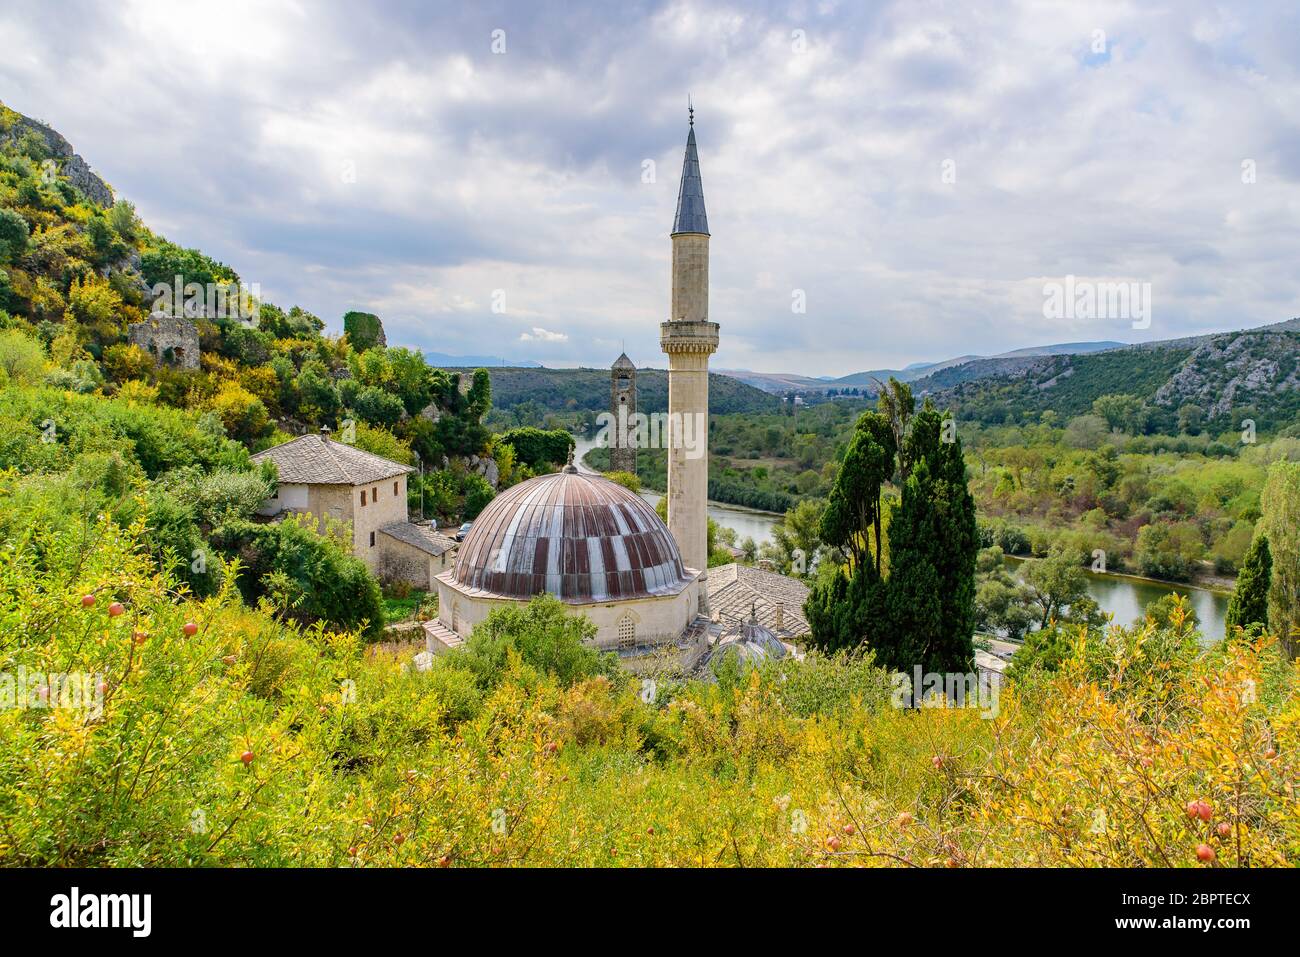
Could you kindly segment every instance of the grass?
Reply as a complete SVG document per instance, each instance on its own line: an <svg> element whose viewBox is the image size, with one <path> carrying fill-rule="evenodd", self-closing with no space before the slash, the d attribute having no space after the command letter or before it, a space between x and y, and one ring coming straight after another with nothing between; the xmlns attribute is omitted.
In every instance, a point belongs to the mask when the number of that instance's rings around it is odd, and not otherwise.
<svg viewBox="0 0 1300 957"><path fill-rule="evenodd" d="M412 589L400 597L390 593L384 593L384 607L386 620L390 625L410 620L415 616L417 610L427 597L428 593L417 589Z"/></svg>

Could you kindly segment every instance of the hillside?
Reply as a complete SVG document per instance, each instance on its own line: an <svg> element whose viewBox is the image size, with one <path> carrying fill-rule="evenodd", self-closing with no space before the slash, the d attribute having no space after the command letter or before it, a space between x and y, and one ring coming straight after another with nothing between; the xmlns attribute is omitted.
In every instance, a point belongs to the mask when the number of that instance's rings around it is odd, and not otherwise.
<svg viewBox="0 0 1300 957"><path fill-rule="evenodd" d="M530 401L543 409L555 412L606 411L609 406L610 372L602 369L492 368L493 405L498 409L509 410ZM744 413L770 413L779 410L780 399L724 374L710 373L709 410L715 414ZM667 374L665 370L643 369L637 372L638 408L642 413L667 412Z"/></svg>
<svg viewBox="0 0 1300 957"><path fill-rule="evenodd" d="M959 406L964 417L992 423L1016 421L1019 413L1052 410L1063 418L1088 413L1097 397L1109 394L1134 395L1153 411L1153 428L1172 431L1180 408L1193 405L1208 424L1217 430L1239 428L1240 418L1253 418L1260 429L1283 428L1300 416L1300 319L1258 328L1137 345L1090 354L979 360L915 380L912 384L917 393L941 393L944 402Z"/></svg>

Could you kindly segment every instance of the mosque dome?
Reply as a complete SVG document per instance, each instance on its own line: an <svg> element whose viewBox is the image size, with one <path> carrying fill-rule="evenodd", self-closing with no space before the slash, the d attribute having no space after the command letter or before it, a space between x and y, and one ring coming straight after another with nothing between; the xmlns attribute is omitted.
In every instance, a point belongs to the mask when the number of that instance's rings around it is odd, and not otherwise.
<svg viewBox="0 0 1300 957"><path fill-rule="evenodd" d="M450 577L465 595L495 598L527 599L545 592L574 605L676 595L696 577L685 569L677 546L668 528L644 499L623 486L597 475L579 473L571 465L561 472L540 476L511 487L493 499L474 522L461 545Z"/></svg>
<svg viewBox="0 0 1300 957"><path fill-rule="evenodd" d="M735 630L721 638L710 652L703 664L717 675L727 662L733 660L741 667L757 665L769 660L777 660L787 656L788 649L773 632L758 622L755 611L748 620L738 625Z"/></svg>

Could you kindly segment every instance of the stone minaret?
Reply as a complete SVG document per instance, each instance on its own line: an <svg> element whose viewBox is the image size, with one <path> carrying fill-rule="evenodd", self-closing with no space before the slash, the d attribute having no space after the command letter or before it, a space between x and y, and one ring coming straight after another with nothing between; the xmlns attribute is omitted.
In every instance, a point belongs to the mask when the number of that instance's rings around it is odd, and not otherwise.
<svg viewBox="0 0 1300 957"><path fill-rule="evenodd" d="M719 326L708 318L708 294L709 234L694 132L692 110L672 235L672 295L670 320L661 324L661 347L669 359L668 524L686 565L699 570L703 581L707 572L708 407L708 360L719 344ZM701 591L701 612L707 609L705 593Z"/></svg>
<svg viewBox="0 0 1300 957"><path fill-rule="evenodd" d="M624 352L611 366L611 390L610 411L614 419L614 429L610 441L610 470L637 473L636 433L634 419L637 410L636 367Z"/></svg>

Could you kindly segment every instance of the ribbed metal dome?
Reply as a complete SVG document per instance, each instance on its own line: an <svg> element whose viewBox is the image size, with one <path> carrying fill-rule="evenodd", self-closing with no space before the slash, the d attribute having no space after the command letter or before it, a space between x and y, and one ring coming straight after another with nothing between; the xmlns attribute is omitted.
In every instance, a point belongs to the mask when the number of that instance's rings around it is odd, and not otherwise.
<svg viewBox="0 0 1300 957"><path fill-rule="evenodd" d="M628 489L603 477L565 471L528 480L508 489L494 499L474 522L459 550L450 578L470 594L525 599L546 592L568 603L587 603L676 594L691 581L669 530L647 502Z"/></svg>
<svg viewBox="0 0 1300 957"><path fill-rule="evenodd" d="M733 659L741 666L757 665L768 660L778 660L787 656L789 650L772 632L757 620L756 611L751 611L751 617L722 638L710 651L703 663L716 675L727 661Z"/></svg>

